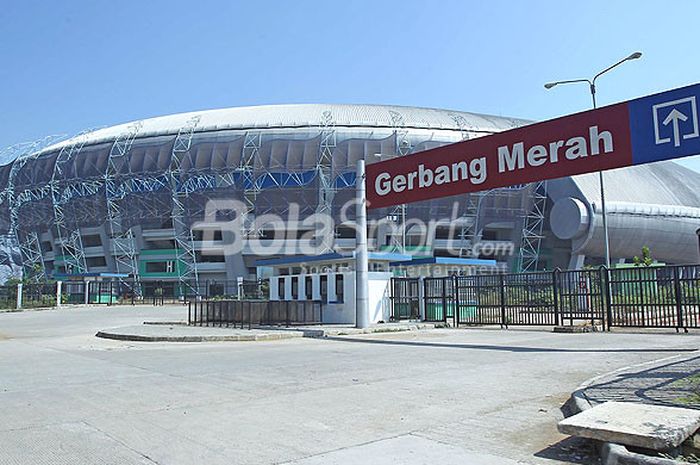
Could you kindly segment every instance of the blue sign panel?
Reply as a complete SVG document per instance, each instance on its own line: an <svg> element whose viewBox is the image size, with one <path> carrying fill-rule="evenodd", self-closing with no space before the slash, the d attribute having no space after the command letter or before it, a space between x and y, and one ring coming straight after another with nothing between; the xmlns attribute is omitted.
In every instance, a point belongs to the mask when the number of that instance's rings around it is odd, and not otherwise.
<svg viewBox="0 0 700 465"><path fill-rule="evenodd" d="M698 117L698 104L700 100L700 84L693 85L633 100L628 103L633 164L640 164L700 154L700 135Z"/></svg>

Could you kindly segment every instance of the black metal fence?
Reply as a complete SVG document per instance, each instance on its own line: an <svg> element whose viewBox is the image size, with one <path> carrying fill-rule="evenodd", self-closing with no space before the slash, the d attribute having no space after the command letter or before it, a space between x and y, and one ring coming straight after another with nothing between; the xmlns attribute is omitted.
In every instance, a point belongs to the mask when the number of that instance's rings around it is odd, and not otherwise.
<svg viewBox="0 0 700 465"><path fill-rule="evenodd" d="M122 304L147 304L158 305L184 303L194 300L219 299L236 299L239 295L244 299L263 299L264 284L258 281L244 281L241 285L236 281L202 281L198 284L175 281L144 281L140 283L140 290L138 284L131 280L112 280L113 281L74 282L68 281L63 283L62 292L62 303L82 304L80 303L113 305Z"/></svg>
<svg viewBox="0 0 700 465"><path fill-rule="evenodd" d="M4 285L0 287L0 309L12 309L16 308L17 304L17 290L16 286Z"/></svg>
<svg viewBox="0 0 700 465"><path fill-rule="evenodd" d="M201 301L193 300L188 303L188 324L203 326L230 326L250 329L254 326L267 325L275 325L286 326L320 324L323 319L323 310L322 303L318 301L270 301L248 300L221 300Z"/></svg>
<svg viewBox="0 0 700 465"><path fill-rule="evenodd" d="M155 304L186 302L194 300L220 299L259 300L267 298L266 281L245 280L240 283L236 280L202 280L198 282L182 283L178 281L151 281L142 283L142 291L145 300L154 300Z"/></svg>
<svg viewBox="0 0 700 465"><path fill-rule="evenodd" d="M166 303L186 303L193 300L222 299L262 299L266 297L266 284L261 281L202 281L198 284L181 283L177 281L145 281L138 284L132 280L105 280L103 281L62 281L59 297L56 282L22 284L22 308L53 307L59 304L99 304L112 305L125 304L129 305L142 304L164 305ZM16 284L0 286L0 309L16 309L18 288Z"/></svg>
<svg viewBox="0 0 700 465"><path fill-rule="evenodd" d="M419 280L416 278L392 278L391 283L392 291L391 296L391 303L392 315L395 320L408 319L415 319L419 317L420 304L419 287Z"/></svg>
<svg viewBox="0 0 700 465"><path fill-rule="evenodd" d="M700 328L700 265L587 269L528 273L424 278L421 285L419 278L393 278L391 299L392 319L419 318L418 312L422 301L425 321L452 322L456 325L479 325L498 324L505 328L511 325L539 325L552 326L568 324L585 323L607 327L684 328Z"/></svg>
<svg viewBox="0 0 700 465"><path fill-rule="evenodd" d="M700 328L700 265L687 266L655 267L642 267L619 270L612 270L606 284L609 297L610 326L669 328Z"/></svg>
<svg viewBox="0 0 700 465"><path fill-rule="evenodd" d="M57 292L56 283L26 283L22 285L22 308L52 307L56 305Z"/></svg>

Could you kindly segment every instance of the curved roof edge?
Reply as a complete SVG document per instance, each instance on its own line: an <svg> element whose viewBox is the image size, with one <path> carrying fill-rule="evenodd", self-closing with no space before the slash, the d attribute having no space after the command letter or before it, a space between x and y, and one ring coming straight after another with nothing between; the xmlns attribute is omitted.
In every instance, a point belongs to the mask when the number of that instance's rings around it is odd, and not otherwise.
<svg viewBox="0 0 700 465"><path fill-rule="evenodd" d="M194 133L227 130L259 130L309 128L321 128L328 124L338 127L403 128L463 131L493 133L532 123L528 120L467 112L429 108L388 105L346 104L291 104L236 107L181 113L133 121L83 133L44 148L39 153L55 151L77 142L88 146L111 141L136 130L138 124L137 138L177 134L180 129L193 125L195 118Z"/></svg>

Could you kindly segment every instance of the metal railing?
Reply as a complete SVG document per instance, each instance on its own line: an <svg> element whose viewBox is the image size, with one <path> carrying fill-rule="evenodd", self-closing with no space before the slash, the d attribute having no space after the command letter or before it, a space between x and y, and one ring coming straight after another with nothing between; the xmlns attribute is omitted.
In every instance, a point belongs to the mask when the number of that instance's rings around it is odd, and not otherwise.
<svg viewBox="0 0 700 465"><path fill-rule="evenodd" d="M188 324L202 326L230 326L250 329L255 326L267 326L271 325L286 326L320 324L323 320L323 307L321 301L269 301L247 300L215 300L201 301L193 300L188 303Z"/></svg>
<svg viewBox="0 0 700 465"><path fill-rule="evenodd" d="M555 270L551 272L443 277L437 278L392 278L392 319L418 318L415 307L423 306L423 317L427 322L451 321L455 325L483 325L496 324L506 327L512 325L545 326L570 325L588 323L605 327L674 328L678 329L700 328L700 265L617 268L613 269Z"/></svg>
<svg viewBox="0 0 700 465"><path fill-rule="evenodd" d="M688 265L686 266L642 267L610 270L606 281L608 298L609 326L660 328L700 328L700 265Z"/></svg>
<svg viewBox="0 0 700 465"><path fill-rule="evenodd" d="M56 283L41 283L33 284L26 283L22 285L22 308L29 308L52 307L56 306L57 292L56 287Z"/></svg>
<svg viewBox="0 0 700 465"><path fill-rule="evenodd" d="M418 278L392 278L391 283L392 291L390 295L390 304L391 318L394 320L415 319L419 317L420 304L419 287L420 282Z"/></svg>

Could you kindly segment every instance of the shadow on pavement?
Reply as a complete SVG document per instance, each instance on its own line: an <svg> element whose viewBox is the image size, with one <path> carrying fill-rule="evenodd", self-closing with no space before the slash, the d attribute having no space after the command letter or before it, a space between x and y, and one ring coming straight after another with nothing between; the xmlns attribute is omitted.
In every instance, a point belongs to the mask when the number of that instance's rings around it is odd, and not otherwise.
<svg viewBox="0 0 700 465"><path fill-rule="evenodd" d="M355 343L406 346L463 349L500 351L524 353L667 353L690 352L698 350L694 348L585 348L581 349L515 346L501 345L475 344L459 343L447 343L373 339L368 339L353 337L348 337L326 336L325 340L348 342Z"/></svg>
<svg viewBox="0 0 700 465"><path fill-rule="evenodd" d="M612 377L584 388L583 393L588 400L594 403L601 403L607 401L641 402L651 404L700 409L700 386L698 382L700 378L700 357L693 357L688 359L673 362L638 371L630 371L616 374Z"/></svg>
<svg viewBox="0 0 700 465"><path fill-rule="evenodd" d="M570 437L549 446L533 455L537 457L567 463L586 465L599 464L598 455L593 441L582 438Z"/></svg>

